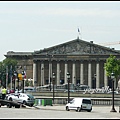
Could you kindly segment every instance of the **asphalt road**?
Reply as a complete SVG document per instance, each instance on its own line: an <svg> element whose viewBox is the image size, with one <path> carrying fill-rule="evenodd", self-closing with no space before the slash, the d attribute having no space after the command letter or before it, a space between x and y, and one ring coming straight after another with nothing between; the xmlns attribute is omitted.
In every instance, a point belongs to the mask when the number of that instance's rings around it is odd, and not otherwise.
<svg viewBox="0 0 120 120"><path fill-rule="evenodd" d="M115 110L118 112L110 112L112 108L112 106L93 106L93 108L92 112L83 111L79 112L73 111L74 110L68 111L65 110L65 106L63 105L55 105L51 106L47 105L49 106L36 106L36 108L34 107L28 107L22 108L24 107L18 108L13 108L15 107L9 108L5 107L7 106L2 106L0 109L0 118L5 118L9 119L14 118L26 119L28 118L32 119L36 118L39 119L37 118L44 119L64 119L68 118L73 119L81 119L85 118L90 119L94 119L98 118L103 119L118 119L120 118L119 107L120 106L115 106Z"/></svg>

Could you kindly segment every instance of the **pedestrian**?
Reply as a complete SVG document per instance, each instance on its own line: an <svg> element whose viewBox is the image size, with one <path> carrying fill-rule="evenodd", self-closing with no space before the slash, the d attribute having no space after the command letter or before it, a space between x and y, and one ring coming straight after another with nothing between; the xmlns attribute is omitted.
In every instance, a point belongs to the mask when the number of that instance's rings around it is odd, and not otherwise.
<svg viewBox="0 0 120 120"><path fill-rule="evenodd" d="M7 89L4 87L2 90L2 99L4 100L6 96L7 92Z"/></svg>

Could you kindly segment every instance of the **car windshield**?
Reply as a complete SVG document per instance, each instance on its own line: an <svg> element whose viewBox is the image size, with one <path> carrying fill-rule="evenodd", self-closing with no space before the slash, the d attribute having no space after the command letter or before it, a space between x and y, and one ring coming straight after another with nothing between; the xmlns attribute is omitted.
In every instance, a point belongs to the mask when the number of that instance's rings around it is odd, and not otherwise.
<svg viewBox="0 0 120 120"><path fill-rule="evenodd" d="M91 104L91 101L86 99L83 99L83 103L87 104Z"/></svg>
<svg viewBox="0 0 120 120"><path fill-rule="evenodd" d="M34 98L35 97L30 94L28 94L26 95L30 98Z"/></svg>

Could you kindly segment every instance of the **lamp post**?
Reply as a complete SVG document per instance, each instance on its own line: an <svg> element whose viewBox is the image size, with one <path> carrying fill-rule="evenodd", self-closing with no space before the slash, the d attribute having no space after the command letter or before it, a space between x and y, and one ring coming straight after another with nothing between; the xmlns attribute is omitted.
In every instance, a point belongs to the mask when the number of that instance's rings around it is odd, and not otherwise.
<svg viewBox="0 0 120 120"><path fill-rule="evenodd" d="M68 104L70 100L69 97L70 99L70 85L69 87L70 79L70 73L68 71L67 75L68 87Z"/></svg>
<svg viewBox="0 0 120 120"><path fill-rule="evenodd" d="M115 76L114 73L111 73L112 85L112 108L110 112L117 112L114 107L114 80Z"/></svg>
<svg viewBox="0 0 120 120"><path fill-rule="evenodd" d="M52 72L51 67L52 69L51 64L51 56L49 56L50 62L50 77L49 75L50 79L49 77L50 81L50 92L51 90L51 70Z"/></svg>
<svg viewBox="0 0 120 120"><path fill-rule="evenodd" d="M19 77L17 77L18 79L18 94L19 92Z"/></svg>
<svg viewBox="0 0 120 120"><path fill-rule="evenodd" d="M16 88L15 87L15 82L17 74L17 72L15 70L14 73L13 77L14 83L14 92Z"/></svg>
<svg viewBox="0 0 120 120"><path fill-rule="evenodd" d="M25 74L23 70L22 73L22 78L23 84L23 88L22 92L24 93L24 78Z"/></svg>
<svg viewBox="0 0 120 120"><path fill-rule="evenodd" d="M51 60L53 56L52 54L48 54L48 53L45 55L49 57L49 70L50 68L49 74L49 78L50 90L51 92L51 79L52 79L51 75L52 71L52 67L51 64L52 64Z"/></svg>
<svg viewBox="0 0 120 120"><path fill-rule="evenodd" d="M54 103L54 90L55 78L55 74L54 72L52 77L53 79L53 105Z"/></svg>

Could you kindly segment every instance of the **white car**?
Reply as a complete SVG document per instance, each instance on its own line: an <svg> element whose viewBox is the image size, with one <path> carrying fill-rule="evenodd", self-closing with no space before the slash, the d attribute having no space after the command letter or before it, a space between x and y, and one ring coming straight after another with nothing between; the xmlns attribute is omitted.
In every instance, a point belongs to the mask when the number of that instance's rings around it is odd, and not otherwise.
<svg viewBox="0 0 120 120"><path fill-rule="evenodd" d="M34 104L35 99L34 96L30 95L32 94L22 93L14 93L10 94L7 94L6 97L7 100L13 101L23 104L28 105L32 107Z"/></svg>
<svg viewBox="0 0 120 120"><path fill-rule="evenodd" d="M80 110L85 110L89 112L93 111L92 110L92 102L90 98L75 98L71 101L69 102L71 103L67 103L66 106L66 111L72 110L76 110L78 112L82 111Z"/></svg>

